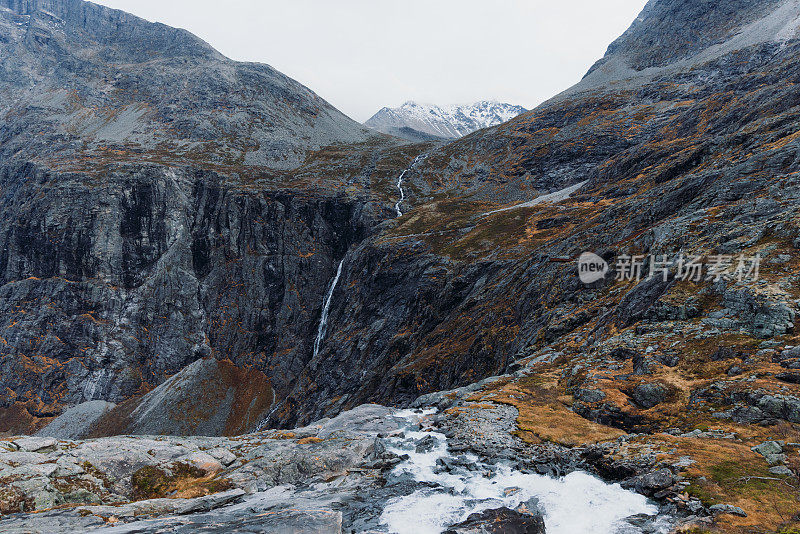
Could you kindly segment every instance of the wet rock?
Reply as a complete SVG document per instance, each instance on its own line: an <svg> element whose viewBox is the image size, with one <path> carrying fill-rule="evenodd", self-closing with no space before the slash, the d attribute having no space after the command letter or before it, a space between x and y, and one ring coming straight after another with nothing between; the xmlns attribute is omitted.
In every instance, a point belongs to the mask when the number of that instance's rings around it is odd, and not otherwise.
<svg viewBox="0 0 800 534"><path fill-rule="evenodd" d="M623 482L622 486L630 489L634 489L638 492L648 496L652 496L661 491L671 487L677 480L676 476L669 469L663 468L651 473L647 473L633 478Z"/></svg>
<svg viewBox="0 0 800 534"><path fill-rule="evenodd" d="M543 510L540 503L539 499L533 496L532 498L521 504L516 508L516 511L524 515L539 516L539 517L543 516Z"/></svg>
<svg viewBox="0 0 800 534"><path fill-rule="evenodd" d="M661 531L653 524L656 517L644 514L640 514L632 517L626 518L626 522L634 526L642 533L655 534Z"/></svg>
<svg viewBox="0 0 800 534"><path fill-rule="evenodd" d="M499 508L470 515L466 521L459 523L448 528L444 533L448 534L545 534L545 524L541 514L531 515L506 508Z"/></svg>
<svg viewBox="0 0 800 534"><path fill-rule="evenodd" d="M418 453L424 453L431 452L436 446L438 442L434 436L430 435L417 441L415 445L415 451Z"/></svg>

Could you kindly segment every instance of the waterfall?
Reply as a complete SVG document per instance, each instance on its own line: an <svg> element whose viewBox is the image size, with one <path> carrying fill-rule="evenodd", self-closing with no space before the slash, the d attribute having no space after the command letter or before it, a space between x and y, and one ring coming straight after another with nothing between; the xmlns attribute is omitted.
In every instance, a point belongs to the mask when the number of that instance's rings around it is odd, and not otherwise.
<svg viewBox="0 0 800 534"><path fill-rule="evenodd" d="M450 449L447 436L424 426L424 420L436 415L437 409L429 409L419 412L408 410L395 412L394 417L403 421L402 432L386 439L387 450L406 460L396 465L392 473L396 477L408 477L420 484L413 493L394 496L385 503L380 521L391 532L397 534L440 534L447 531L447 526L466 520L472 514L503 506L512 509L531 500L543 511L547 534L603 533L650 534L665 534L673 530L673 518L668 514L659 514L659 507L644 496L624 489L619 484L609 484L585 472L575 471L561 478L553 478L539 474L520 471L513 461L488 463L472 453L456 453ZM651 516L645 523L632 523L627 519L641 516ZM429 441L428 448L419 448L422 441Z"/></svg>
<svg viewBox="0 0 800 534"><path fill-rule="evenodd" d="M313 349L313 357L316 358L327 330L327 324L330 307L335 289L340 279L344 262L344 258L338 265L338 269L324 300L322 313L318 330Z"/></svg>
<svg viewBox="0 0 800 534"><path fill-rule="evenodd" d="M402 216L401 205L405 199L404 190L402 186L403 180L405 175L411 170L421 161L425 158L425 155L418 155L408 168L403 171L398 178L397 187L400 193L400 199L395 205L396 212L398 217Z"/></svg>

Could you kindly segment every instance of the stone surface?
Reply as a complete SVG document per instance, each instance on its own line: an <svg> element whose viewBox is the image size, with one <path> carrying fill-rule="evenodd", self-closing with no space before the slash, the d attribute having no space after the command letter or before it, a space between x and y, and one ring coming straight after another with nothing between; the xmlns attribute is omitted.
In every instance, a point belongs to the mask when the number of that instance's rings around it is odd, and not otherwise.
<svg viewBox="0 0 800 534"><path fill-rule="evenodd" d="M55 448L58 443L56 439L49 437L31 437L27 438L15 439L12 443L17 449L26 452L43 452Z"/></svg>
<svg viewBox="0 0 800 534"><path fill-rule="evenodd" d="M781 454L783 451L782 445L780 443L773 441L769 441L761 444L752 448L753 451L765 456Z"/></svg>
<svg viewBox="0 0 800 534"><path fill-rule="evenodd" d="M654 1L581 83L531 112L450 143L415 144L365 133L304 88L264 66L230 62L188 34L74 0L4 1L0 10L0 222L0 356L0 434L35 433L72 406L99 399L118 404L98 425L99 433L141 432L235 434L268 428L297 428L235 438L145 437L57 443L54 450L22 451L11 441L0 442L3 477L15 477L3 499L11 512L61 505L104 506L133 499L133 474L181 472L190 457L223 470L226 480L258 501L225 525L281 510L288 500L309 510L343 510L342 522L365 530L377 528L378 499L357 500L368 489L384 499L420 489L408 481L380 481L396 460L376 434L397 432L396 423L372 405L355 417L346 411L371 402L407 407L420 397L448 413L439 423L456 455L436 467L444 472L465 468L458 455L468 452L555 477L583 468L625 484L689 515L709 515L702 501L686 497L685 465L707 472L722 448L761 476L768 460L792 464L790 451L758 456L749 449L774 431L800 422L800 388L782 373L800 368L796 342L800 192L797 126L800 118L798 3L786 0L714 2ZM760 280L700 276L697 282L660 277L644 264L641 280L616 280L627 257L762 257ZM610 265L607 277L587 286L579 280L574 259L591 250ZM797 510L760 511L778 529ZM397 181L403 169L404 216L396 217ZM325 335L316 342L324 302L329 303ZM763 485L778 507L783 501L775 485ZM81 488L60 483L60 473L80 481ZM745 505L734 487L726 501ZM730 422L763 427L741 432Z"/></svg>
<svg viewBox="0 0 800 534"><path fill-rule="evenodd" d="M73 407L67 410L43 429L37 433L37 436L50 437L62 440L67 439L79 439L88 437L97 421L105 415L117 405L101 400L97 401L90 401Z"/></svg>
<svg viewBox="0 0 800 534"><path fill-rule="evenodd" d="M670 392L662 384L656 383L644 383L634 387L632 394L632 399L636 404L645 409L652 408L664 402Z"/></svg>
<svg viewBox="0 0 800 534"><path fill-rule="evenodd" d="M711 512L718 514L727 514L734 515L742 517L747 517L747 514L740 508L735 506L724 504L716 504L718 505L713 505L709 508Z"/></svg>
<svg viewBox="0 0 800 534"><path fill-rule="evenodd" d="M466 521L452 526L445 531L446 534L477 534L481 533L504 534L545 534L545 525L541 514L535 515L524 514L507 508L500 508L470 515Z"/></svg>
<svg viewBox="0 0 800 534"><path fill-rule="evenodd" d="M675 475L668 469L664 468L652 473L647 473L624 482L623 487L635 488L638 492L651 496L660 491L671 487L676 481Z"/></svg>

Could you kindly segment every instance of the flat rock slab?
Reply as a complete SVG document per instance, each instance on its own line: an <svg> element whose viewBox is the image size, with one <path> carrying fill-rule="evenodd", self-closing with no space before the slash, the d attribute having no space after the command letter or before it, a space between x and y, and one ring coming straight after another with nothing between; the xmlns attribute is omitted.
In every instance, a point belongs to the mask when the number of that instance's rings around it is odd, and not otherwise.
<svg viewBox="0 0 800 534"><path fill-rule="evenodd" d="M186 534L200 533L219 534L228 534L236 532L252 534L342 534L342 513L326 510L284 510L254 514L227 513L221 510L215 513L201 514L185 518L169 518L162 520L143 521L115 527L103 528L92 532L107 534L141 534L163 532Z"/></svg>
<svg viewBox="0 0 800 534"><path fill-rule="evenodd" d="M12 443L18 450L26 452L37 452L55 449L58 443L56 439L47 437L28 437L14 440Z"/></svg>

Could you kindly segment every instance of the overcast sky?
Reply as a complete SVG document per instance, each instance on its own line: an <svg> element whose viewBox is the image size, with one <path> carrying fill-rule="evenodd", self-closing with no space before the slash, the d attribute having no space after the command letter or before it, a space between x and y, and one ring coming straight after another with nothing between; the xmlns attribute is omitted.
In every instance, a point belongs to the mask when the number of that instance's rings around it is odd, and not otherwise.
<svg viewBox="0 0 800 534"><path fill-rule="evenodd" d="M356 120L363 122L384 106L395 107L408 100L439 104L467 103L479 100L500 100L531 108L580 80L591 65L604 54L606 47L631 24L647 0L225 0L98 0L100 4L122 9L147 19L190 30L233 59L267 63L304 84Z"/></svg>

